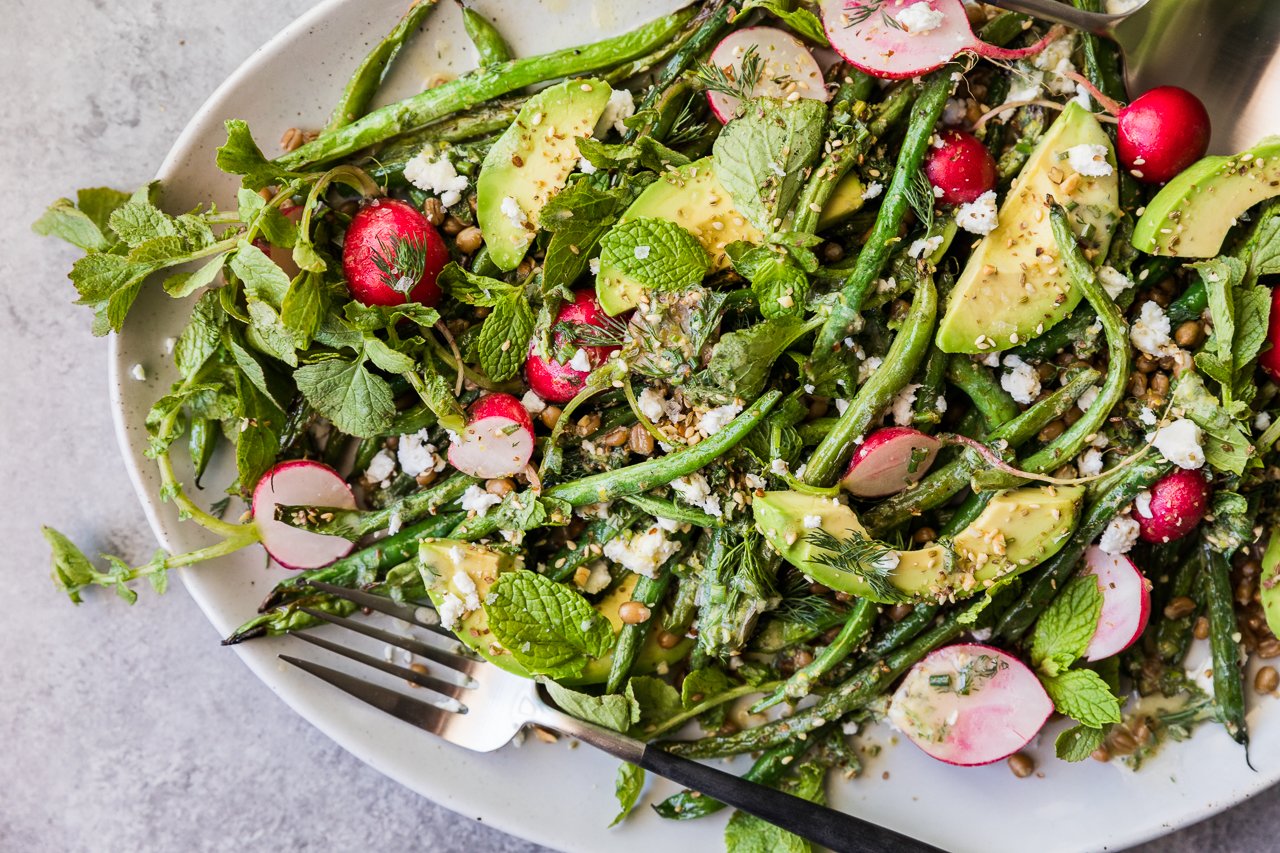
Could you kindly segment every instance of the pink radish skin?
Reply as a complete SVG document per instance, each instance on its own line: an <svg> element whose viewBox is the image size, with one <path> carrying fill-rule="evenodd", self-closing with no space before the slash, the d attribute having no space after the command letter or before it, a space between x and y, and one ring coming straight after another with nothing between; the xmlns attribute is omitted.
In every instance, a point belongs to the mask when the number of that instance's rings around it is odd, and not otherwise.
<svg viewBox="0 0 1280 853"><path fill-rule="evenodd" d="M488 478L508 477L524 471L532 456L534 445L533 425L529 413L516 397L503 393L493 393L477 400L468 411L468 425L451 443L448 454L449 461L457 470L475 477Z"/></svg>
<svg viewBox="0 0 1280 853"><path fill-rule="evenodd" d="M1095 576L1103 596L1103 603L1098 626L1085 651L1087 661L1096 661L1118 654L1131 646L1145 629L1150 615L1150 584L1134 563L1125 556L1108 554L1097 546L1091 546L1085 553L1086 574Z"/></svg>
<svg viewBox="0 0 1280 853"><path fill-rule="evenodd" d="M710 62L732 74L735 80L740 73L742 60L748 49L754 47L763 64L760 79L752 91L752 96L786 99L793 95L825 102L829 98L820 66L802 42L785 31L770 27L752 27L733 32L722 40L711 53ZM707 92L710 109L723 124L735 117L741 103L740 99L722 92Z"/></svg>
<svg viewBox="0 0 1280 853"><path fill-rule="evenodd" d="M1176 86L1162 86L1147 91L1126 106L1100 92L1090 81L1076 73L1069 73L1069 77L1084 86L1105 110L1117 118L1117 158L1121 165L1137 179L1149 184L1164 184L1204 156L1208 149L1211 135L1210 118L1204 105L1193 93Z"/></svg>
<svg viewBox="0 0 1280 853"><path fill-rule="evenodd" d="M544 401L555 403L564 403L572 400L583 387L590 372L576 369L568 361L561 363L537 354L536 345L531 347L525 366L525 377L532 391ZM575 292L573 302L562 305L556 321L600 328L610 319L599 303L593 288L585 288ZM618 346L583 346L592 369L603 363ZM557 331L553 336L553 345L558 348L564 342L564 335Z"/></svg>
<svg viewBox="0 0 1280 853"><path fill-rule="evenodd" d="M262 544L274 560L287 569L300 570L321 568L349 554L355 548L353 543L341 537L320 534L292 527L274 518L277 504L304 505L356 509L355 497L341 476L329 466L305 459L279 463L264 474L255 488L252 503L252 515L261 535Z"/></svg>
<svg viewBox="0 0 1280 853"><path fill-rule="evenodd" d="M1033 672L1019 660L994 647L979 644L958 644L936 650L912 667L894 694L888 712L889 721L926 753L939 760L957 766L977 766L1001 760L1025 747L1039 731L1053 711L1053 704ZM948 676L948 687L933 686L929 679ZM966 689L965 694L957 691L958 686Z"/></svg>
<svg viewBox="0 0 1280 853"><path fill-rule="evenodd" d="M1024 49L1005 49L981 41L974 34L961 0L822 0L820 8L825 30L832 47L848 62L868 74L885 79L902 79L915 77L937 69L960 53L969 52L988 59L1009 60L1026 58L1037 54L1065 31L1056 25L1039 41ZM922 3L945 16L935 29L912 33L898 23L898 17L906 8Z"/></svg>
<svg viewBox="0 0 1280 853"><path fill-rule="evenodd" d="M1202 470L1179 469L1163 477L1150 488L1150 517L1145 516L1137 506L1131 516L1139 523L1139 535L1145 542L1164 543L1182 538L1197 527L1208 511L1212 489Z"/></svg>
<svg viewBox="0 0 1280 853"><path fill-rule="evenodd" d="M897 493L918 481L931 467L941 446L937 439L913 429L905 427L888 427L872 432L855 451L840 485L855 496L865 498L883 497ZM912 471L912 453L922 454Z"/></svg>
<svg viewBox="0 0 1280 853"><path fill-rule="evenodd" d="M996 185L997 165L988 148L973 134L956 130L947 130L940 134L941 146L929 148L925 165L927 179L941 193L937 197L939 202L946 205L958 205L973 202L984 193L994 189Z"/></svg>
<svg viewBox="0 0 1280 853"><path fill-rule="evenodd" d="M1263 351L1259 357L1259 365L1273 380L1280 381L1280 287L1271 287L1271 308L1269 316L1267 340L1269 347Z"/></svg>

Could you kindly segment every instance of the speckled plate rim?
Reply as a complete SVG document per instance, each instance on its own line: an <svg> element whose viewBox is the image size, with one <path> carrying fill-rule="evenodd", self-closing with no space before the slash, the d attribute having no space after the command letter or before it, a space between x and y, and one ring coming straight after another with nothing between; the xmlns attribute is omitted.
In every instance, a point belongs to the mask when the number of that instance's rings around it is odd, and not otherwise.
<svg viewBox="0 0 1280 853"><path fill-rule="evenodd" d="M1256 727L1252 753L1259 772L1245 770L1239 751L1222 732L1204 728L1191 741L1163 751L1139 774L1090 765L1050 770L1057 779L1038 794L1028 796L1028 783L1015 781L1002 765L964 770L941 766L909 747L895 748L873 771L892 770L899 783L895 792L860 782L835 794L840 805L950 849L990 851L1025 848L1024 839L1034 838L1042 853L1060 850L1114 850L1141 843L1224 810L1280 781L1280 713L1263 708L1251 711L1251 722L1265 716L1269 725ZM341 696L335 701L325 685L301 680L280 668L276 653L296 641L284 639L235 647L240 659L283 701L350 753L380 772L448 808L506 832L546 846L569 850L594 851L603 843L618 851L650 849L656 841L671 850L705 850L718 843L723 817L688 825L664 822L645 812L632 820L638 825L619 833L601 833L597 825L607 822L608 779L594 779L578 793L592 808L591 814L565 821L562 814L513 810L515 797L530 796L529 789L511 791L519 765L535 763L576 778L585 764L603 765L583 755L510 761L512 749L486 755L468 754L409 729L394 731L400 724ZM140 335L136 322L111 339L108 372L115 432L130 477L152 530L166 549L190 547L192 525L179 525L170 508L158 501L152 462L143 456L137 404L125 390L134 357L128 344ZM213 92L179 136L157 175L162 182L174 178L199 142L202 126L274 59L295 49L326 21L363 0L323 0L256 51ZM210 594L211 575L183 571L181 579L209 621L221 632L243 615L223 612ZM968 796L974 788L983 790L979 802L1002 803L1004 831L993 835L975 828ZM490 781L461 790L447 782L448 771L476 767ZM408 765L403 752L423 753L444 764L427 767ZM1051 755L1051 738L1043 737L1037 751L1043 756ZM1084 808L1093 810L1089 820L1078 819ZM416 736L430 742L426 745L402 739ZM1163 777L1184 782L1161 787ZM956 834L947 827L959 824L969 827Z"/></svg>

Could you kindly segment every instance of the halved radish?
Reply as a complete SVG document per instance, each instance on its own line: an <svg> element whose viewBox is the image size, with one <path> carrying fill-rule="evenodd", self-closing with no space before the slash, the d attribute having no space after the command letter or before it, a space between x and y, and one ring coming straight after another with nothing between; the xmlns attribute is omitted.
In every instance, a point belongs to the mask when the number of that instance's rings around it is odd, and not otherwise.
<svg viewBox="0 0 1280 853"><path fill-rule="evenodd" d="M736 81L741 76L744 57L753 47L761 63L759 79L751 91L752 97L771 97L781 99L808 98L826 102L829 98L820 66L802 42L786 31L771 27L751 27L733 32L724 38L711 53L710 62ZM712 111L720 121L726 123L736 115L741 102L739 98L723 92L708 91L708 100Z"/></svg>
<svg viewBox="0 0 1280 853"><path fill-rule="evenodd" d="M468 423L462 433L455 436L449 448L448 457L450 463L460 471L475 477L491 478L512 476L524 470L531 459L534 447L534 435L531 417L519 399L504 393L492 393L476 401L468 410Z"/></svg>
<svg viewBox="0 0 1280 853"><path fill-rule="evenodd" d="M611 345L580 345L575 355L563 363L539 355L535 341L531 348L525 366L525 376L530 387L544 402L563 403L572 400L582 389L591 371L605 362L610 354L620 347ZM585 288L574 292L574 300L563 305L556 316L557 325L587 326L600 329L612 321L598 301L594 288ZM553 347L558 348L565 342L566 334L556 330L552 337Z"/></svg>
<svg viewBox="0 0 1280 853"><path fill-rule="evenodd" d="M441 235L420 210L404 201L383 198L370 201L354 215L346 233L343 251L343 271L351 297L366 305L399 305L411 301L431 307L438 302L442 293L437 283L438 275L451 258Z"/></svg>
<svg viewBox="0 0 1280 853"><path fill-rule="evenodd" d="M848 63L873 76L890 79L912 78L934 70L965 51L987 58L1009 60L1033 56L1062 34L1062 27L1055 27L1035 44L1023 49L1005 49L983 42L973 33L962 0L821 0L821 15L830 44Z"/></svg>
<svg viewBox="0 0 1280 853"><path fill-rule="evenodd" d="M978 644L959 644L937 649L911 668L892 698L888 713L889 721L928 755L953 765L970 766L986 764L1005 758L1029 744L1055 708L1033 671L1016 658L994 647Z"/></svg>
<svg viewBox="0 0 1280 853"><path fill-rule="evenodd" d="M1132 516L1139 526L1139 535L1145 541L1155 543L1167 543L1181 538L1197 527L1209 510L1212 488L1202 469L1178 469L1163 477L1151 486L1149 499L1135 500L1135 508Z"/></svg>
<svg viewBox="0 0 1280 853"><path fill-rule="evenodd" d="M354 494L341 476L327 465L307 460L294 460L277 464L264 474L255 488L252 503L252 516L261 534L262 544L274 560L283 567L298 570L323 567L349 554L355 545L343 537L321 534L293 527L275 519L276 505L281 504L288 506L301 505L356 509Z"/></svg>
<svg viewBox="0 0 1280 853"><path fill-rule="evenodd" d="M941 446L938 440L917 430L905 427L887 427L871 433L855 451L840 484L853 495L866 498L881 497L897 493L918 481L931 467Z"/></svg>
<svg viewBox="0 0 1280 853"><path fill-rule="evenodd" d="M987 147L971 133L950 129L939 134L941 145L929 149L924 169L929 182L936 188L935 195L943 205L957 205L974 202L982 195L996 187L997 164Z"/></svg>
<svg viewBox="0 0 1280 853"><path fill-rule="evenodd" d="M1148 581L1133 562L1123 555L1111 555L1094 545L1085 552L1086 574L1097 578L1103 597L1103 603L1098 626L1086 649L1085 656L1088 661L1097 661L1122 652L1134 643L1145 628L1150 614L1150 598Z"/></svg>

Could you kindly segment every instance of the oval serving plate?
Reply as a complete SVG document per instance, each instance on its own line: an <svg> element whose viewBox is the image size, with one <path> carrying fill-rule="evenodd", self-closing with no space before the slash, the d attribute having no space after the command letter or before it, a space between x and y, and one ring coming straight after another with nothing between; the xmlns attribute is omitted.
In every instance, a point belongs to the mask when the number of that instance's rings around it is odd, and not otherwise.
<svg viewBox="0 0 1280 853"><path fill-rule="evenodd" d="M940 765L881 727L861 737L864 747L881 746L859 779L830 785L833 804L948 849L989 853L1024 851L1030 838L1040 852L1120 849L1209 816L1280 780L1280 704L1268 703L1252 712L1254 773L1219 726L1204 726L1190 742L1168 745L1139 772L1093 762L1070 766L1052 759L1052 729L1037 745L1038 774L1017 780L1003 763L971 770ZM591 750L532 742L485 755L465 752L382 714L279 662L276 654L302 644L282 638L257 640L234 647L237 654L283 701L361 760L439 804L523 838L565 851L706 851L720 849L725 814L687 824L664 821L642 807L620 828L606 829L617 809L612 796L615 761ZM245 118L267 152L286 128L321 126L352 68L403 11L407 0L326 0L259 49L205 102L177 141L160 171L166 208L179 212L211 199L233 206L236 183L214 167L214 150L224 141L223 120ZM162 546L177 553L209 543L201 528L179 522L171 505L160 503L154 465L145 456L144 414L176 375L163 343L180 332L191 306L148 287L121 334L113 339L109 368L117 437L137 493ZM684 4L679 0L476 0L480 10L496 20L520 56L616 34ZM257 547L182 573L182 580L221 637L255 613L259 600L287 572L269 565ZM443 2L402 58L388 85L387 94L402 98L437 73L455 75L475 65L455 4ZM204 479L211 484L231 482L235 474L223 459ZM664 784L650 784L645 803L671 792ZM141 383L127 377L133 365L142 363L149 379ZM210 653L228 654L207 634Z"/></svg>

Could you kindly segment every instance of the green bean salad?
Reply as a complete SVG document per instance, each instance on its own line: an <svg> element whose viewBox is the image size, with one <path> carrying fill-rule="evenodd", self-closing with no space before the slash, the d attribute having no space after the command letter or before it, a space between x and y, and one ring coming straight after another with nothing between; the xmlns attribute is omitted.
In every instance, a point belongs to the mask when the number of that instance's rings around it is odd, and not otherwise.
<svg viewBox="0 0 1280 853"><path fill-rule="evenodd" d="M361 62L323 127L291 129L271 153L241 120L228 121L216 165L243 182L234 203L169 214L157 182L130 193L98 188L55 202L34 227L84 250L69 276L99 335L121 330L143 286L189 303L190 320L170 348L178 379L144 419L164 498L218 542L135 566L111 555L95 563L50 527L55 583L76 604L94 586L134 602L141 579L163 593L169 571L259 545L287 572L226 644L310 629L319 621L303 609L348 615L356 606L308 585L313 579L433 606L443 626L496 666L548 683L565 710L698 759L751 753L750 779L818 800L827 782L859 774L859 730L884 719L933 758L962 767L1004 760L1019 778L1037 768L1027 748L1049 722L1058 759L1141 762L1206 721L1247 747L1246 704L1276 695L1280 615L1275 491L1280 319L1269 289L1280 263L1280 143L1275 137L1237 155L1208 157L1209 118L1194 94L1172 87L1126 93L1111 42L961 0L705 0L606 40L535 56L513 56L496 24L465 5L422 0ZM387 71L434 16L461 13L480 66L386 107L372 107ZM807 844L742 814L725 831L728 850L807 849ZM724 807L686 790L654 806L665 819L694 820ZM621 822L639 800L645 773L627 764L616 779ZM205 483L211 459L234 458L234 483Z"/></svg>

